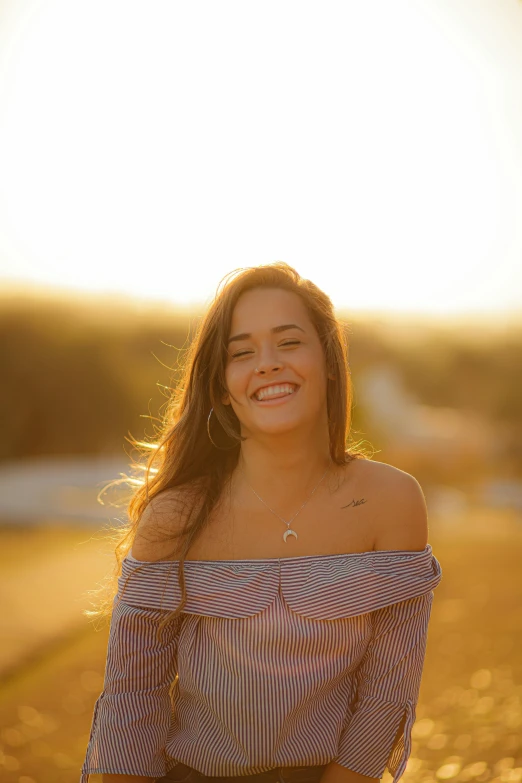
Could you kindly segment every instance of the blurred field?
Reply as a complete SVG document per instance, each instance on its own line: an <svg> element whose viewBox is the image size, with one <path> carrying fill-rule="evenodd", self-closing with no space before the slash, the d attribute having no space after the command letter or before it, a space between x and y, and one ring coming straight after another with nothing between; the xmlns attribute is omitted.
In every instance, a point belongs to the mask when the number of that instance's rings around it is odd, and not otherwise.
<svg viewBox="0 0 522 783"><path fill-rule="evenodd" d="M414 730L413 750L404 780L425 783L448 780L506 783L522 782L522 523L515 513L479 511L465 519L454 520L452 526L430 517L430 542L443 570L443 579L435 594L425 667ZM77 783L88 740L94 703L102 688L108 628L97 631L80 615L79 622L57 637L54 646L49 643L2 683L0 703L0 778L6 783ZM92 587L112 564L103 543L84 530L48 529L0 530L0 567L13 580L18 572L23 601L15 611L25 613L37 604L41 628L46 626L62 603L70 606L72 596L64 589L40 595L38 585L28 580L34 567L53 563L47 580L63 585L58 571L78 550L89 575L89 558L92 569L86 585ZM6 639L6 623L13 628L9 611L1 613L2 637ZM101 783L101 776L91 776L91 783ZM392 777L386 771L383 781L389 783ZM62 573L69 579L74 568ZM85 572L72 591L77 591Z"/></svg>
<svg viewBox="0 0 522 783"><path fill-rule="evenodd" d="M100 533L94 533L92 527L75 528L62 524L31 527L8 526L0 528L0 555L2 616L0 620L3 641L0 647L0 678L5 678L10 672L30 663L34 658L44 654L47 647L55 645L59 640L85 627L82 610L90 607L90 599L86 592L100 582L111 567L110 554L106 541L100 541Z"/></svg>

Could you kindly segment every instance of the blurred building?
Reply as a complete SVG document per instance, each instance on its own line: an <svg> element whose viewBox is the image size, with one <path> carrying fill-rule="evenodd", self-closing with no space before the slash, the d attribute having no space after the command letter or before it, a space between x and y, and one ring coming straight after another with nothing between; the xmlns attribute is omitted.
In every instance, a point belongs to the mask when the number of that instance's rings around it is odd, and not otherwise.
<svg viewBox="0 0 522 783"><path fill-rule="evenodd" d="M97 499L99 494L110 481L129 474L129 463L117 458L72 456L62 457L47 456L39 458L0 462L0 523L6 524L23 522L27 524L38 523L46 520L98 524L103 521L114 521L125 517L125 508L110 505L120 502L123 493L118 493L117 488L111 488L102 498L104 506Z"/></svg>
<svg viewBox="0 0 522 783"><path fill-rule="evenodd" d="M488 422L472 412L446 407L438 407L422 404L405 388L398 370L392 365L381 363L369 368L359 375L357 381L357 400L364 408L370 424L384 441L395 450L403 450L432 456L435 460L451 453L452 460L501 452L502 441L497 430Z"/></svg>
<svg viewBox="0 0 522 783"><path fill-rule="evenodd" d="M493 479L484 483L481 494L482 502L486 505L498 508L509 508L522 512L522 481L518 479Z"/></svg>

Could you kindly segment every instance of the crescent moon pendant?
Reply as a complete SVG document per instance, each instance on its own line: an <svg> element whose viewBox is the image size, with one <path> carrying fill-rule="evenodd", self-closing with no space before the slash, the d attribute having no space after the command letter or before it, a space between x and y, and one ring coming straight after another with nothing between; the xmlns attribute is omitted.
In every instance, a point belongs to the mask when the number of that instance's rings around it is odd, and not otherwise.
<svg viewBox="0 0 522 783"><path fill-rule="evenodd" d="M290 529L289 529L284 533L283 538L286 543L286 541L288 536L291 535L295 537L297 540L297 536L298 537L296 532Z"/></svg>

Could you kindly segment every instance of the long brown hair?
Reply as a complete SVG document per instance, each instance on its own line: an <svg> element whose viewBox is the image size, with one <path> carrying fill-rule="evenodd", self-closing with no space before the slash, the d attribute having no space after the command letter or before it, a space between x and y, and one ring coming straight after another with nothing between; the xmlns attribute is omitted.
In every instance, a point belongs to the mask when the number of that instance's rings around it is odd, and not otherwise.
<svg viewBox="0 0 522 783"><path fill-rule="evenodd" d="M224 488L238 463L241 442L240 423L231 406L222 404L221 398L226 389L227 344L235 305L242 293L255 288L278 288L297 294L303 302L320 340L326 360L327 372L333 374L336 382L327 381L327 409L331 460L339 466L358 458L367 458L366 452L350 440L352 387L348 362L348 340L341 321L336 317L330 298L312 282L301 277L296 270L285 262L278 262L235 270L224 277L184 356L178 380L168 401L156 440L149 442L131 441L143 456L145 464L134 466L144 471L144 476L128 479L135 487L128 506L128 523L112 531L115 535L116 569L104 598L95 611L85 610L87 616L110 616L124 557L131 551L141 516L150 502L164 490L184 487L184 525L178 533L166 527L165 538L173 543L172 555L176 552L179 569L178 581L182 596L179 606L163 618L159 628L180 615L186 603L184 560L193 542L202 532L222 497ZM209 440L206 421L213 407L211 435L219 450ZM174 538L181 538L181 545L174 546Z"/></svg>

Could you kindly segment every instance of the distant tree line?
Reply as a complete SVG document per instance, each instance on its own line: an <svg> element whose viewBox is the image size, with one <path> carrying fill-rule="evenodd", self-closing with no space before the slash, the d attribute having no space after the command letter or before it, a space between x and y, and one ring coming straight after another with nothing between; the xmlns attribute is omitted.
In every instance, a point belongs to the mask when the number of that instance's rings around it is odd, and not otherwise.
<svg viewBox="0 0 522 783"><path fill-rule="evenodd" d="M126 435L141 439L154 437L153 417L161 416L170 386L176 383L176 366L195 331L199 315L181 314L159 305L141 309L100 300L99 305L35 298L0 301L0 399L3 415L0 460L47 454L121 454L130 450ZM522 329L515 329L507 335L484 342L466 339L459 332L428 331L423 340L396 339L394 332L368 321L351 321L347 315L351 375L357 389L357 374L377 362L389 362L399 370L405 385L420 401L433 406L448 406L475 411L491 421L509 425L512 435L511 457L522 466ZM353 423L357 438L372 439L365 418L364 402L358 394Z"/></svg>

